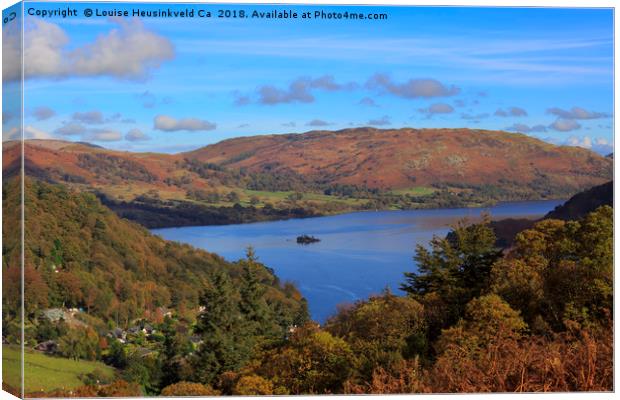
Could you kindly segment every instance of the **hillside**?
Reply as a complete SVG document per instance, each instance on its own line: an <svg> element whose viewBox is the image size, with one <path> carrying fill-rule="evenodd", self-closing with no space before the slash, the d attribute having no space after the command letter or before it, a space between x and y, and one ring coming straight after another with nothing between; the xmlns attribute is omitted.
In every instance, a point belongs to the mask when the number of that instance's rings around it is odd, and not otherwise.
<svg viewBox="0 0 620 400"><path fill-rule="evenodd" d="M307 202L291 202L288 198L293 192L290 182L284 182L284 190L271 191L271 177L263 174L251 174L186 160L183 155L120 152L86 144L54 140L28 140L24 148L26 175L51 183L60 183L75 190L94 193L109 207L122 217L136 221L149 228L170 226L226 224L300 217L319 214L309 208ZM314 204L319 204L324 213L330 210L347 210L361 202L338 198L317 193L306 198ZM6 177L14 175L20 168L20 147L18 142L5 142L3 146L3 171Z"/></svg>
<svg viewBox="0 0 620 400"><path fill-rule="evenodd" d="M37 352L25 350L24 355L25 372L24 389L25 393L42 392L58 389L74 389L83 385L82 376L97 370L109 378L114 378L114 369L100 362L83 360L79 361L50 356ZM4 345L2 349L3 371L3 384L11 388L19 388L21 383L20 369L21 359L20 347Z"/></svg>
<svg viewBox="0 0 620 400"><path fill-rule="evenodd" d="M280 281L271 269L261 263L250 248L245 259L232 263L219 256L190 246L164 240L137 224L118 217L91 193L76 192L62 185L47 183L27 176L25 180L25 259L23 273L19 259L19 241L10 238L3 243L3 343L12 346L22 343L27 351L25 385L29 397L67 397L66 391L78 386L79 397L111 396L148 395L157 394L167 384L189 379L210 368L213 373L245 363L261 345L284 338L291 326L302 324L309 319L306 301L293 283ZM21 199L18 179L12 178L3 182L3 210L16 209ZM3 222L5 231L19 224L19 214L6 212ZM24 279L24 321L22 334L19 282ZM14 390L17 376L8 374L6 390ZM224 328L222 320L230 321L231 326Z"/></svg>
<svg viewBox="0 0 620 400"><path fill-rule="evenodd" d="M90 193L77 193L61 185L52 185L27 177L25 189L26 215L25 226L25 245L26 315L32 319L36 310L55 307L80 307L89 315L125 328L135 318L153 318L162 307L185 311L192 315L198 307L200 295L215 273L224 272L234 280L239 280L243 270L242 265L228 262L219 256L190 246L166 241L150 233L139 225L120 218ZM277 318L283 326L288 326L295 318L306 315L305 304L298 291L290 287L285 290L275 275L267 267L260 267L259 280L265 291L266 301L277 310ZM9 300L18 296L18 285L13 281L20 278L18 265L12 265L14 242L6 241L3 246L4 300L7 318L18 310ZM15 179L4 184L4 209L19 202ZM6 221L8 227L18 221Z"/></svg>
<svg viewBox="0 0 620 400"><path fill-rule="evenodd" d="M545 215L544 217L537 220L523 219L506 219L491 222L491 225L498 239L498 244L502 247L510 247L512 244L517 233L532 227L538 222L545 219L572 220L578 220L583 218L590 213L602 206L608 206L613 207L613 180L604 184L596 186L582 192L576 194L567 201Z"/></svg>
<svg viewBox="0 0 620 400"><path fill-rule="evenodd" d="M589 213L601 206L606 205L613 207L613 189L614 183L611 181L579 193L569 199L567 202L548 213L544 218L548 219L573 220L582 218Z"/></svg>
<svg viewBox="0 0 620 400"><path fill-rule="evenodd" d="M612 162L587 150L574 147L560 147L521 134L493 131L462 129L391 129L357 128L334 132L324 131L284 135L255 136L228 140L187 153L185 157L235 168L246 168L253 172L276 171L291 171L321 182L336 183L384 189L399 189L417 186L453 185L488 185L526 187L539 192L545 187L554 190L579 189L601 183L610 177Z"/></svg>
<svg viewBox="0 0 620 400"><path fill-rule="evenodd" d="M304 217L367 209L404 209L482 206L499 201L564 198L611 179L613 161L582 148L553 145L524 135L504 132L460 129L409 129L387 130L359 128L333 132L325 131L298 134L255 136L228 140L189 152L176 154L135 153L110 150L86 144L51 140L28 140L25 145L26 174L48 182L61 183L78 190L94 192L105 204L119 215L150 227L225 224ZM5 143L3 169L8 172L16 170L19 153L17 144Z"/></svg>

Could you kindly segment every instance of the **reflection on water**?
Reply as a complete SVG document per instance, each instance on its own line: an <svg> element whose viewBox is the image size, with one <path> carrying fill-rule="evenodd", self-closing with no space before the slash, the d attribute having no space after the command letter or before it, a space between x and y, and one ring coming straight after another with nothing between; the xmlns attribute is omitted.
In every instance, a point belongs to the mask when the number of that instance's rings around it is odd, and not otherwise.
<svg viewBox="0 0 620 400"><path fill-rule="evenodd" d="M412 258L416 244L426 244L435 235L443 236L447 234L450 225L462 218L478 219L482 211L489 211L494 219L513 217L526 218L537 218L552 210L561 200L503 203L487 209L455 209L361 212L334 216L236 225L169 228L152 231L166 239L187 243L221 255L232 262L244 256L246 247L250 245L254 247L261 262L272 268L281 279L295 282L308 300L312 318L321 322L334 313L338 304L365 298L388 287L397 293L405 272L415 270L415 264ZM309 245L298 245L295 238L302 234L314 235L322 241Z"/></svg>

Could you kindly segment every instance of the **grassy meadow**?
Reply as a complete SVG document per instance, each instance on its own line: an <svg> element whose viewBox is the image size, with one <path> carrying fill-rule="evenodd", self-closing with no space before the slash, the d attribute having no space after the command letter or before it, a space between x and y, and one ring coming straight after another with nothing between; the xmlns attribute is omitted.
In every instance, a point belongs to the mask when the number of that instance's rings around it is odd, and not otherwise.
<svg viewBox="0 0 620 400"><path fill-rule="evenodd" d="M32 351L25 351L25 392L48 391L56 389L72 389L84 385L80 377L99 369L105 376L114 377L114 369L100 362L81 360L77 361L65 358L55 357ZM13 387L20 387L20 347L3 345L2 349L3 371L3 380Z"/></svg>

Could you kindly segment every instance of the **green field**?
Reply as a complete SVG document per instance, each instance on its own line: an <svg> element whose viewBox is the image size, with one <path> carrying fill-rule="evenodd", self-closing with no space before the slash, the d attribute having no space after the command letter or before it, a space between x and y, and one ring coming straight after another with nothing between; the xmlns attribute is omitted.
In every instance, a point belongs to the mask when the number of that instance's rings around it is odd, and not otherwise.
<svg viewBox="0 0 620 400"><path fill-rule="evenodd" d="M76 361L64 358L48 356L37 352L25 351L25 374L24 378L25 392L48 391L56 389L69 389L85 385L80 379L80 375L89 373L97 369L112 378L114 374L114 369L100 362L86 361L82 360ZM20 385L20 352L18 347L3 345L2 350L3 372L3 380L17 389Z"/></svg>
<svg viewBox="0 0 620 400"><path fill-rule="evenodd" d="M401 189L393 190L389 193L396 195L401 195L422 196L426 196L431 194L435 192L436 190L437 189L431 187L427 187L419 186L421 187L417 187L406 189Z"/></svg>
<svg viewBox="0 0 620 400"><path fill-rule="evenodd" d="M285 200L291 195L296 192L290 191L276 191L272 192L268 191L258 191L246 189L242 191L242 200L248 201L250 197L255 196L264 202L275 202ZM306 192L302 194L302 200L307 200L321 203L334 202L338 202L350 205L355 205L360 204L367 199L342 198L338 197L321 194L319 193Z"/></svg>

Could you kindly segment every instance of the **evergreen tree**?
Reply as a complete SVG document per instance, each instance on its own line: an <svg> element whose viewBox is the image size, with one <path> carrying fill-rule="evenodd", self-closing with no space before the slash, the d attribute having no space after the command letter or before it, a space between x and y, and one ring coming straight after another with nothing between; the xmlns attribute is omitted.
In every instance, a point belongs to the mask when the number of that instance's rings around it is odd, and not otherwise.
<svg viewBox="0 0 620 400"><path fill-rule="evenodd" d="M186 331L182 326L179 330L179 323L174 321L170 317L166 317L161 327L161 331L164 336L163 348L160 357L162 368L161 387L165 387L182 380L187 377L184 375L190 375L187 370L188 368L186 356L192 352L192 345L186 332L184 333L180 331Z"/></svg>
<svg viewBox="0 0 620 400"><path fill-rule="evenodd" d="M249 246L246 251L246 259L242 261L243 268L242 281L242 285L240 290L241 300L238 307L248 323L248 328L252 334L260 336L267 335L274 335L279 328L274 324L271 311L264 298L266 287L260 283L259 273L262 266L259 262L253 248Z"/></svg>
<svg viewBox="0 0 620 400"><path fill-rule="evenodd" d="M492 265L501 257L501 250L495 247L496 238L492 229L489 225L490 217L484 214L482 223L468 225L466 221L461 221L455 225L446 238L435 237L431 242L431 249L417 245L415 260L419 271L405 273L406 283L400 287L425 305L431 336L439 334L439 330L455 323L464 310L464 305L474 298L488 291Z"/></svg>
<svg viewBox="0 0 620 400"><path fill-rule="evenodd" d="M123 345L117 340L113 340L110 345L109 349L108 354L105 358L106 363L111 365L117 368L122 369L127 366L127 356L124 349Z"/></svg>
<svg viewBox="0 0 620 400"><path fill-rule="evenodd" d="M252 337L248 335L247 324L236 300L237 294L227 274L220 270L214 270L211 283L204 292L200 299L200 305L204 307L204 311L199 315L196 328L196 332L202 335L203 343L195 354L193 359L195 379L199 382L209 384L221 373L227 371L233 371L243 366L250 356L252 348Z"/></svg>

